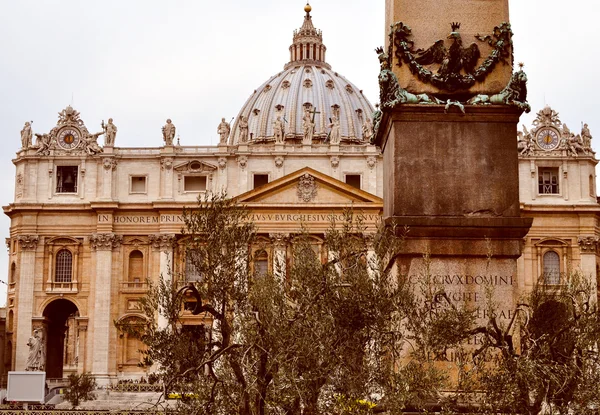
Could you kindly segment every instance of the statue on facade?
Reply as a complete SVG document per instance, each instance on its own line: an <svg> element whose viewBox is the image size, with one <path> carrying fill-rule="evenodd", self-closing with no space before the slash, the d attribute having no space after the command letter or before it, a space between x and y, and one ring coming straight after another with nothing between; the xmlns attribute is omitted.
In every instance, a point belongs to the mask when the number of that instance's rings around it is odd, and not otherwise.
<svg viewBox="0 0 600 415"><path fill-rule="evenodd" d="M275 141L275 142L279 144L284 142L283 138L284 130L284 126L280 116L279 115L273 123L273 130Z"/></svg>
<svg viewBox="0 0 600 415"><path fill-rule="evenodd" d="M163 139L165 143L166 146L172 146L175 135L176 128L174 124L172 123L171 119L167 119L165 124L162 128Z"/></svg>
<svg viewBox="0 0 600 415"><path fill-rule="evenodd" d="M591 144L592 136L588 127L588 123L584 123L581 132L581 137L583 141L583 147L587 149L591 149Z"/></svg>
<svg viewBox="0 0 600 415"><path fill-rule="evenodd" d="M45 367L46 355L45 345L43 335L42 329L35 329L27 344L29 347L29 354L26 363L26 371L43 371Z"/></svg>
<svg viewBox="0 0 600 415"><path fill-rule="evenodd" d="M34 147L37 148L36 154L47 155L48 155L51 148L51 139L50 135L45 133L43 134L39 134L35 133L36 139L36 143Z"/></svg>
<svg viewBox="0 0 600 415"><path fill-rule="evenodd" d="M311 114L308 108L304 108L304 115L302 119L303 134L303 138L302 140L303 144L312 144L314 133L315 126L314 119L312 119Z"/></svg>
<svg viewBox="0 0 600 415"><path fill-rule="evenodd" d="M335 115L334 114L329 125L330 129L331 127L329 139L330 137L330 144L335 145L340 143L340 123L339 118Z"/></svg>
<svg viewBox="0 0 600 415"><path fill-rule="evenodd" d="M584 148L582 139L580 135L574 135L568 127L566 123L563 123L561 133L562 137L561 144L561 148L566 149L568 154L577 157L578 153L588 154L588 149Z"/></svg>
<svg viewBox="0 0 600 415"><path fill-rule="evenodd" d="M242 116L240 116L240 118L238 126L240 132L239 141L243 143L246 143L248 139L248 121L246 117Z"/></svg>
<svg viewBox="0 0 600 415"><path fill-rule="evenodd" d="M367 116L362 126L363 140L370 142L374 134L374 129L373 124L371 118Z"/></svg>
<svg viewBox="0 0 600 415"><path fill-rule="evenodd" d="M114 146L117 131L117 127L113 124L113 119L109 117L107 125L106 123L105 125L103 120L101 126L104 132L104 142L105 146Z"/></svg>
<svg viewBox="0 0 600 415"><path fill-rule="evenodd" d="M523 132L518 131L518 138L517 147L520 155L528 156L532 154L535 148L534 145L535 140L532 134L528 130L524 124L523 126Z"/></svg>
<svg viewBox="0 0 600 415"><path fill-rule="evenodd" d="M22 130L21 131L21 135L22 149L26 149L32 146L32 133L31 122L25 122L25 124Z"/></svg>
<svg viewBox="0 0 600 415"><path fill-rule="evenodd" d="M90 134L89 133L84 135L83 138L84 147L87 154L94 155L103 152L103 149L98 145L97 140L98 137L103 134L101 131L100 133Z"/></svg>
<svg viewBox="0 0 600 415"><path fill-rule="evenodd" d="M226 122L225 118L222 118L222 120L218 127L217 132L219 134L220 138L220 143L222 144L226 144L229 137L230 131L230 124Z"/></svg>
<svg viewBox="0 0 600 415"><path fill-rule="evenodd" d="M573 134L569 128L568 127L566 123L563 123L562 128L562 135L563 137L570 138Z"/></svg>

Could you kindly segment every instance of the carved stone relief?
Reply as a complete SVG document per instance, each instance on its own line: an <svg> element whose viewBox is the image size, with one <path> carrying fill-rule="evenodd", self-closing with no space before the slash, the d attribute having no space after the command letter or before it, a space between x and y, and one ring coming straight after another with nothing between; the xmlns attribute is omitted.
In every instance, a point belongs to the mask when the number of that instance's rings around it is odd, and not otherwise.
<svg viewBox="0 0 600 415"><path fill-rule="evenodd" d="M334 169L338 167L339 166L340 158L337 156L332 156L330 159L331 165Z"/></svg>
<svg viewBox="0 0 600 415"><path fill-rule="evenodd" d="M277 168L281 168L283 166L284 162L284 158L282 156L278 156L274 158L275 165Z"/></svg>
<svg viewBox="0 0 600 415"><path fill-rule="evenodd" d="M368 167L372 170L375 166L377 162L377 158L373 156L369 156L367 159L367 163Z"/></svg>
<svg viewBox="0 0 600 415"><path fill-rule="evenodd" d="M24 184L24 178L22 173L18 173L16 179L15 197L20 198L23 196Z"/></svg>
<svg viewBox="0 0 600 415"><path fill-rule="evenodd" d="M283 248L286 246L289 239L289 233L270 233L269 236L274 247L279 248Z"/></svg>
<svg viewBox="0 0 600 415"><path fill-rule="evenodd" d="M113 170L115 169L117 165L117 161L115 159L111 158L105 158L103 161L103 163L104 169L109 170Z"/></svg>
<svg viewBox="0 0 600 415"><path fill-rule="evenodd" d="M40 238L36 235L20 235L16 238L19 243L20 248L24 251L31 250L36 250L39 239Z"/></svg>
<svg viewBox="0 0 600 415"><path fill-rule="evenodd" d="M176 238L174 234L150 234L149 237L149 241L154 249L164 251L169 250L173 248L176 242Z"/></svg>
<svg viewBox="0 0 600 415"><path fill-rule="evenodd" d="M599 238L595 236L582 236L578 237L578 243L580 247L581 252L584 253L594 253L597 251L598 245L600 238Z"/></svg>
<svg viewBox="0 0 600 415"><path fill-rule="evenodd" d="M93 249L98 250L111 250L119 247L123 240L123 236L112 233L93 233L90 238L90 242Z"/></svg>
<svg viewBox="0 0 600 415"><path fill-rule="evenodd" d="M299 180L297 187L297 193L299 200L307 203L313 201L317 194L317 185L314 177L307 173L305 173Z"/></svg>

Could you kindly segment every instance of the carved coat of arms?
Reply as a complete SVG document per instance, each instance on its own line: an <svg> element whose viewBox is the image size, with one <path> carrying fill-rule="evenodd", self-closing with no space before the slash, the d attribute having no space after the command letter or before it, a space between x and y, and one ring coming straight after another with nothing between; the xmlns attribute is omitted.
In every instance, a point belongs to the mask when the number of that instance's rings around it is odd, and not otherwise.
<svg viewBox="0 0 600 415"><path fill-rule="evenodd" d="M317 186L314 177L307 173L300 177L297 187L297 194L299 199L304 202L311 202L316 197L317 193Z"/></svg>

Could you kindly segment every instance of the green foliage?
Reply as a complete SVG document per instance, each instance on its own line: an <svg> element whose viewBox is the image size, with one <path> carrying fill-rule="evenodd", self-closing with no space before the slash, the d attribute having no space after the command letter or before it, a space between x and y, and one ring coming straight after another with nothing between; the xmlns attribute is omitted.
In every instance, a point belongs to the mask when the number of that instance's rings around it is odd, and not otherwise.
<svg viewBox="0 0 600 415"><path fill-rule="evenodd" d="M593 290L575 276L569 285L550 291L540 285L516 311L512 323L503 326L496 320L491 292L487 301L489 321L478 327L474 312L451 301L443 285L433 283L426 268L417 284L398 278L388 265L403 252L403 229L382 226L368 230L356 212L347 211L342 221L333 221L320 241L302 227L291 238L286 262L277 263L272 272L261 276L253 271L253 252L264 249L245 210L221 194L201 201L197 209L185 212L186 253L203 279L192 286L180 288L181 277L172 271L150 284L149 294L140 304L146 320L119 324L120 329L141 339L146 346L144 364L156 366L166 394L188 397L177 401L177 411L187 414L289 415L399 413L405 409L449 413L467 409L492 412L518 413L539 411L543 405L584 414L598 404L599 364L597 357L598 322L595 304L590 300ZM477 349L465 344L476 334L482 340ZM195 300L193 315L184 309L184 303ZM447 370L451 365L457 373L451 376Z"/></svg>
<svg viewBox="0 0 600 415"><path fill-rule="evenodd" d="M86 372L86 373L79 374L73 373L68 376L68 386L66 391L64 394L64 399L72 404L73 409L77 407L82 402L95 399L96 397L93 392L96 387L96 382L94 378L91 374Z"/></svg>
<svg viewBox="0 0 600 415"><path fill-rule="evenodd" d="M507 413L538 414L547 409L560 414L574 413L581 414L596 413L600 400L600 357L598 353L598 340L600 336L600 321L598 317L595 288L583 275L575 274L570 276L566 285L554 286L539 284L517 310L513 326L501 330L492 320L486 329L480 328L484 341L481 351L489 356L492 364L479 364L472 373L482 390L481 405L491 413L501 409Z"/></svg>

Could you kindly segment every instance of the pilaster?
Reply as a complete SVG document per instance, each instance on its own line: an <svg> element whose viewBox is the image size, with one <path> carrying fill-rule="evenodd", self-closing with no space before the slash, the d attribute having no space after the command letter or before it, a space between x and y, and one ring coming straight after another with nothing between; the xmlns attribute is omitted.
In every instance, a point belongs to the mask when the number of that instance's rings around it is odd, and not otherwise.
<svg viewBox="0 0 600 415"><path fill-rule="evenodd" d="M588 278L590 283L593 288L597 288L596 279L596 257L600 240L600 238L596 236L578 236L578 242L580 250L580 268L585 277ZM596 298L595 294L593 297Z"/></svg>
<svg viewBox="0 0 600 415"><path fill-rule="evenodd" d="M16 335L14 343L16 349L15 366L15 370L21 371L26 369L26 364L29 352L27 345L28 340L32 333L32 321L34 305L33 303L34 297L35 260L37 247L39 239L38 235L18 235L17 240L19 245L20 255L19 275L17 285L17 296L18 300L16 314Z"/></svg>
<svg viewBox="0 0 600 415"><path fill-rule="evenodd" d="M286 271L286 256L287 244L289 240L289 233L270 233L269 236L272 242L273 246L273 275L281 281L285 281Z"/></svg>
<svg viewBox="0 0 600 415"><path fill-rule="evenodd" d="M161 176L162 180L161 187L161 199L172 200L173 198L173 160L170 156L161 160Z"/></svg>
<svg viewBox="0 0 600 415"><path fill-rule="evenodd" d="M102 198L106 200L112 200L112 192L113 184L112 186L113 172L118 164L115 159L111 157L108 157L103 159L103 193Z"/></svg>
<svg viewBox="0 0 600 415"><path fill-rule="evenodd" d="M123 237L112 233L95 233L90 238L91 247L95 251L96 263L96 272L94 296L94 309L92 325L92 345L93 349L92 366L92 372L95 376L99 385L105 385L110 383L109 362L110 334L110 329L112 324L111 313L112 260L113 250L117 248L121 245Z"/></svg>
<svg viewBox="0 0 600 415"><path fill-rule="evenodd" d="M159 265L160 278L164 281L172 282L173 272L173 251L176 241L176 236L173 234L153 234L148 237L154 251L159 251L160 256ZM167 326L167 322L165 317L159 314L158 319L158 326L162 328Z"/></svg>

